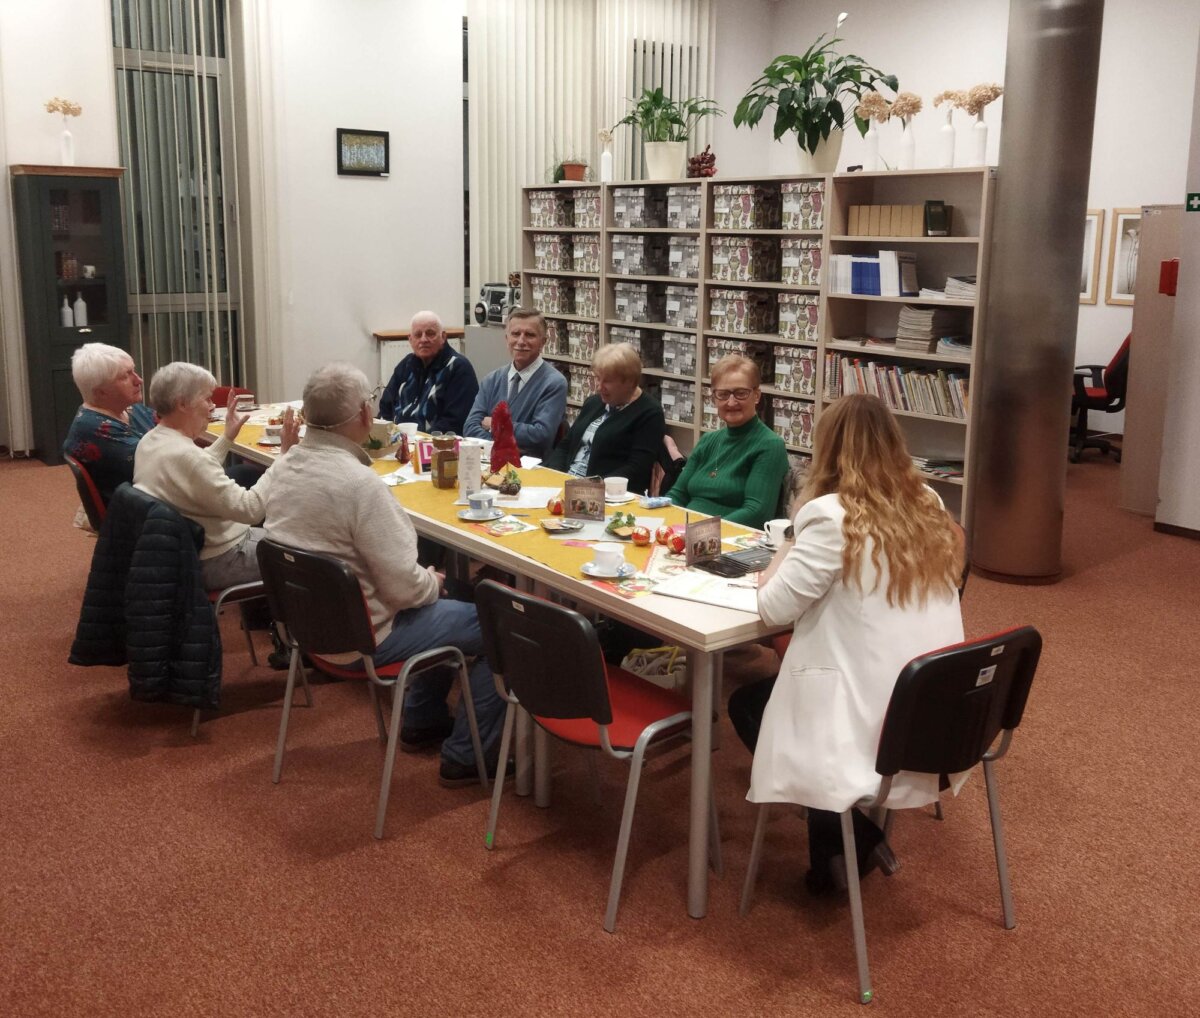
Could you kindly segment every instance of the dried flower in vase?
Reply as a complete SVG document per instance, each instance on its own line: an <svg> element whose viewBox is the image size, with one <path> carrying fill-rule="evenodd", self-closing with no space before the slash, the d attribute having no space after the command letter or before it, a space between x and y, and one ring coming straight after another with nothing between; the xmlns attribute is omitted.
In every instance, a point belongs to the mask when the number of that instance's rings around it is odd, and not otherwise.
<svg viewBox="0 0 1200 1018"><path fill-rule="evenodd" d="M60 113L64 116L79 117L82 112L82 107L78 104L66 99L55 97L45 104L46 111L50 113Z"/></svg>
<svg viewBox="0 0 1200 1018"><path fill-rule="evenodd" d="M978 116L986 106L1003 94L1004 88L992 82L991 84L979 84L973 87L967 92L965 101L961 105L971 116Z"/></svg>
<svg viewBox="0 0 1200 1018"><path fill-rule="evenodd" d="M891 106L883 95L877 91L870 91L863 96L855 111L857 117L863 121L869 121L873 120L880 124L886 122L892 114Z"/></svg>
<svg viewBox="0 0 1200 1018"><path fill-rule="evenodd" d="M600 129L598 132L598 139L602 147L608 145L613 139L613 132L608 129Z"/></svg>
<svg viewBox="0 0 1200 1018"><path fill-rule="evenodd" d="M922 98L911 92L900 92L891 105L891 114L904 120L905 124L923 108Z"/></svg>
<svg viewBox="0 0 1200 1018"><path fill-rule="evenodd" d="M951 108L961 108L966 100L967 93L963 90L952 90L948 89L941 92L936 95L933 100L934 107L938 107L944 103L948 103Z"/></svg>

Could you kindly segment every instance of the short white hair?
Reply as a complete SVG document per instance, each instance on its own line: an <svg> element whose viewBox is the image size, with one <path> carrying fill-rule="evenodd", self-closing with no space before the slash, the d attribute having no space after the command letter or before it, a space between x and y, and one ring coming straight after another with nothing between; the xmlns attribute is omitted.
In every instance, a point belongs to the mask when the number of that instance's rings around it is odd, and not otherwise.
<svg viewBox="0 0 1200 1018"><path fill-rule="evenodd" d="M85 402L91 402L98 389L112 382L134 362L128 352L112 345L96 342L84 344L75 351L71 359L71 369L74 382Z"/></svg>
<svg viewBox="0 0 1200 1018"><path fill-rule="evenodd" d="M216 379L207 369L187 362L171 362L156 371L149 385L148 405L161 417L174 412L181 403L190 403L202 395L212 392L216 385Z"/></svg>
<svg viewBox="0 0 1200 1018"><path fill-rule="evenodd" d="M315 370L310 376L303 389L303 412L307 423L319 428L337 427L353 418L364 402L370 398L372 390L365 374L354 365L346 362L331 362Z"/></svg>
<svg viewBox="0 0 1200 1018"><path fill-rule="evenodd" d="M410 331L414 329L418 322L427 321L431 321L435 323L439 332L444 332L445 328L444 324L438 314L431 310L423 310L416 313L412 318L410 322Z"/></svg>

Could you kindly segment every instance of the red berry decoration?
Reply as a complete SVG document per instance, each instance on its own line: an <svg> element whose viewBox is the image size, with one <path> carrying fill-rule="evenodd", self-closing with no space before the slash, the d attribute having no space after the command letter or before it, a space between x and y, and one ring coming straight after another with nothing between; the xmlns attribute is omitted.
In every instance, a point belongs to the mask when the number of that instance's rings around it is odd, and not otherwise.
<svg viewBox="0 0 1200 1018"><path fill-rule="evenodd" d="M711 146L706 146L704 151L688 158L687 177L693 178L714 176L716 172L715 163L715 156L711 151Z"/></svg>

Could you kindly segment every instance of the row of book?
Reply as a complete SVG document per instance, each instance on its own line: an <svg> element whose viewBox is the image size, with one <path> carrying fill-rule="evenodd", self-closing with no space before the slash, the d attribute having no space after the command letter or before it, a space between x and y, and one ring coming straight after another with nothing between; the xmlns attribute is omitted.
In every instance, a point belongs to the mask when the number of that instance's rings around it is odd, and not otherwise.
<svg viewBox="0 0 1200 1018"><path fill-rule="evenodd" d="M964 474L964 461L960 459L953 459L915 456L911 457L914 464L918 469L926 473L946 478L962 478Z"/></svg>
<svg viewBox="0 0 1200 1018"><path fill-rule="evenodd" d="M919 292L915 255L910 252L886 250L872 256L837 254L830 256L831 292L849 294L899 297L904 296L917 296Z"/></svg>
<svg viewBox="0 0 1200 1018"><path fill-rule="evenodd" d="M964 372L942 370L928 371L828 353L825 362L825 394L830 400L853 393L867 393L876 396L892 409L955 419L965 419L968 411L968 376Z"/></svg>
<svg viewBox="0 0 1200 1018"><path fill-rule="evenodd" d="M978 295L976 275L964 275L962 276L948 276L944 288L940 290L935 288L925 287L920 288L919 296L923 299L950 299L975 301Z"/></svg>
<svg viewBox="0 0 1200 1018"><path fill-rule="evenodd" d="M833 341L840 345L856 345L868 352L874 351L896 355L915 352L928 353L969 362L972 354L972 337L968 335L952 335L941 337L935 340L917 340L907 339L902 343L895 337L858 336L836 337Z"/></svg>

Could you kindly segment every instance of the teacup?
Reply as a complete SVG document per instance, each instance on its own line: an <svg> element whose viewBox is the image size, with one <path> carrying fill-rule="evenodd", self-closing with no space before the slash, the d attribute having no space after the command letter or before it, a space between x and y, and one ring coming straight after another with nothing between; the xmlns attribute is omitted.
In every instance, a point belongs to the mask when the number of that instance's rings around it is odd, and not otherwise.
<svg viewBox="0 0 1200 1018"><path fill-rule="evenodd" d="M394 427L399 433L407 435L411 444L418 430L416 422L401 422L395 424Z"/></svg>
<svg viewBox="0 0 1200 1018"><path fill-rule="evenodd" d="M779 548L786 539L786 532L791 525L791 520L781 518L768 521L765 525L765 529L768 543L773 547Z"/></svg>
<svg viewBox="0 0 1200 1018"><path fill-rule="evenodd" d="M595 569L606 573L616 573L624 563L625 548L623 544L612 542L600 542L593 545L594 556L592 564Z"/></svg>
<svg viewBox="0 0 1200 1018"><path fill-rule="evenodd" d="M269 440L276 441L281 440L282 432L282 424L266 424L264 427L264 437Z"/></svg>
<svg viewBox="0 0 1200 1018"><path fill-rule="evenodd" d="M606 497L610 499L616 499L626 497L628 486L628 479L625 477L610 477L605 479L605 489Z"/></svg>
<svg viewBox="0 0 1200 1018"><path fill-rule="evenodd" d="M240 411L245 411L251 409L255 402L254 394L244 393L239 393L234 398L235 408Z"/></svg>
<svg viewBox="0 0 1200 1018"><path fill-rule="evenodd" d="M468 495L469 513L474 516L481 517L490 515L494 507L494 492L490 490L481 490Z"/></svg>

